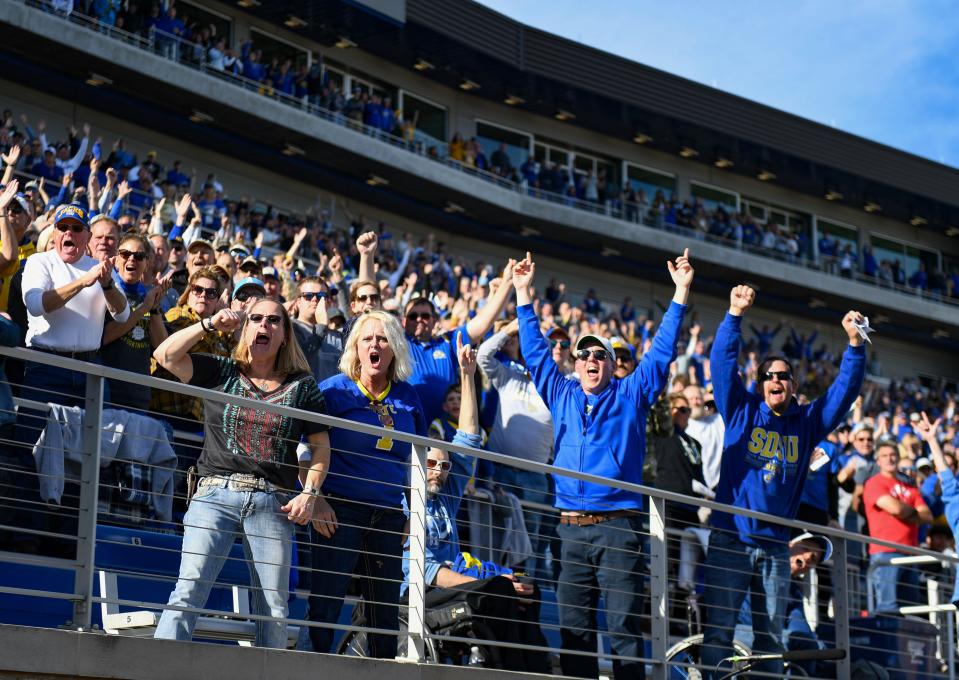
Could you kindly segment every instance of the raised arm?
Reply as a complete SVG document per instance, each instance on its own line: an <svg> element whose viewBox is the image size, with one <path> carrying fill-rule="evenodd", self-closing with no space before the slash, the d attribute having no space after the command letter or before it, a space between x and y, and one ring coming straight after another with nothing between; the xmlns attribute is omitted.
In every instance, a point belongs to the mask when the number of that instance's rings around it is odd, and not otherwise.
<svg viewBox="0 0 959 680"><path fill-rule="evenodd" d="M188 351L206 334L215 331L231 333L240 327L243 318L241 313L228 309L222 309L214 315L189 326L167 337L154 352L153 356L161 366L177 377L181 382L189 383L193 376L193 363Z"/></svg>
<svg viewBox="0 0 959 680"><path fill-rule="evenodd" d="M740 346L742 317L755 301L755 292L750 286L740 285L732 289L730 295L730 306L726 316L717 330L710 357L714 395L718 410L726 423L730 422L729 417L738 405L747 398L747 393L739 375L738 362Z"/></svg>
<svg viewBox="0 0 959 680"><path fill-rule="evenodd" d="M477 353L477 362L479 367L489 379L491 384L494 388L498 387L504 380L506 368L495 356L505 344L510 336L518 334L519 328L518 319L513 319L506 327L486 340L481 344Z"/></svg>
<svg viewBox="0 0 959 680"><path fill-rule="evenodd" d="M664 315L658 330L653 339L650 350L644 354L636 371L626 378L624 382L644 408L650 409L667 383L670 365L676 358L676 349L683 320L690 287L694 277L694 269L689 261L687 248L684 253L673 261L667 261L668 270L676 286L676 290L672 302Z"/></svg>
<svg viewBox="0 0 959 680"><path fill-rule="evenodd" d="M522 353L537 389L548 408L560 390L567 385L566 379L560 372L552 358L548 342L542 334L532 301L532 289L535 272L535 264L528 252L526 258L517 263L513 272L513 284L517 297L520 345Z"/></svg>
<svg viewBox="0 0 959 680"><path fill-rule="evenodd" d="M920 420L914 427L916 433L928 446L933 459L933 464L938 474L950 468L945 460L942 449L938 440L937 434L942 421L941 417L932 422L929 419L926 413L922 411Z"/></svg>
<svg viewBox="0 0 959 680"><path fill-rule="evenodd" d="M848 412L861 390L865 374L865 348L854 324L862 321L862 315L856 311L849 311L843 318L842 325L849 339L849 345L843 355L839 373L824 395L813 403L811 413L818 421L819 430L815 435L818 439L835 429Z"/></svg>
<svg viewBox="0 0 959 680"><path fill-rule="evenodd" d="M15 179L5 186L0 196L0 268L5 267L18 257L18 245L14 229L7 216L6 208L10 204L18 190L18 181Z"/></svg>
<svg viewBox="0 0 959 680"><path fill-rule="evenodd" d="M376 233L372 231L367 231L359 236L356 241L357 249L360 255L360 260L357 275L357 280L362 280L376 282L375 269L375 257L378 246L378 237Z"/></svg>
<svg viewBox="0 0 959 680"><path fill-rule="evenodd" d="M513 291L511 286L514 268L516 264L515 260L510 259L503 270L501 284L489 298L486 303L466 325L468 335L472 343L479 343L494 324L497 317L501 314Z"/></svg>

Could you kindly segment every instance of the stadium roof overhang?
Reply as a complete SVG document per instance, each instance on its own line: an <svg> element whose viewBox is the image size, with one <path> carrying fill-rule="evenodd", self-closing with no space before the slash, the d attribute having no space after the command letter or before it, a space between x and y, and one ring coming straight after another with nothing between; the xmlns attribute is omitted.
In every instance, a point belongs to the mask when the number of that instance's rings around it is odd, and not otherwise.
<svg viewBox="0 0 959 680"><path fill-rule="evenodd" d="M635 140L661 151L679 154L684 148L695 151L694 161L721 166L728 172L764 179L793 190L842 203L945 234L959 237L959 170L720 91L521 24L469 0L406 0L406 22L400 23L348 0L287 0L260 3L244 10L280 26L293 14L306 24L294 29L324 45L350 45L411 69L419 62L430 65L418 74L455 88L470 80L479 87L469 90L472 95L500 102L511 98L515 106L553 118L562 110L574 115L567 123L627 140Z"/></svg>

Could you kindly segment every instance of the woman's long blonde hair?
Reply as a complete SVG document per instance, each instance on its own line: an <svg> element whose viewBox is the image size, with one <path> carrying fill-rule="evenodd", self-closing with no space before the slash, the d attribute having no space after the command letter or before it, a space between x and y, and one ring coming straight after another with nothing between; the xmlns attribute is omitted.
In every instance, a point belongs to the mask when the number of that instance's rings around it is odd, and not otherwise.
<svg viewBox="0 0 959 680"><path fill-rule="evenodd" d="M339 364L340 370L354 381L360 380L361 365L357 348L363 327L370 321L375 320L381 322L394 357L388 370L388 378L392 381L405 381L412 375L413 371L412 361L404 331L395 317L387 312L379 310L370 310L356 320L345 343L344 351Z"/></svg>
<svg viewBox="0 0 959 680"><path fill-rule="evenodd" d="M284 334L284 342L277 353L274 364L274 369L285 377L292 374L311 372L309 364L302 351L295 336L291 317L283 305L272 300L261 299L251 306L240 330L240 340L235 346L231 356L244 371L250 367L251 357L249 346L243 340L249 320L249 316L258 305L264 302L274 302L282 311Z"/></svg>

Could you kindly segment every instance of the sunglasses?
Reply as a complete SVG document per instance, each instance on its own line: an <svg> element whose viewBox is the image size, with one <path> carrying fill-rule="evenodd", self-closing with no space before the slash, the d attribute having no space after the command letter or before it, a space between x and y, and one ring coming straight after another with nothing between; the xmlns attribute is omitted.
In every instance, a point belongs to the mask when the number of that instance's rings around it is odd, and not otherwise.
<svg viewBox="0 0 959 680"><path fill-rule="evenodd" d="M240 267L240 271L247 273L255 273L260 271L260 267L254 264L248 264Z"/></svg>
<svg viewBox="0 0 959 680"><path fill-rule="evenodd" d="M228 248L222 246L215 249L218 254L226 253L230 252Z"/></svg>
<svg viewBox="0 0 959 680"><path fill-rule="evenodd" d="M202 296L208 299L214 299L219 297L219 291L215 288L207 288L197 285L192 285L190 291L197 296Z"/></svg>
<svg viewBox="0 0 959 680"><path fill-rule="evenodd" d="M374 294L362 295L357 295L355 299L360 302L367 303L365 302L374 303L378 303L381 299L381 295L378 293L372 293Z"/></svg>
<svg viewBox="0 0 959 680"><path fill-rule="evenodd" d="M691 413L691 409L688 407L678 407L673 410L678 414L685 415L686 415Z"/></svg>
<svg viewBox="0 0 959 680"><path fill-rule="evenodd" d="M633 357L629 355L623 354L617 354L615 358L617 363L628 363L634 361Z"/></svg>
<svg viewBox="0 0 959 680"><path fill-rule="evenodd" d="M569 349L571 345L570 340L550 340L550 344L553 349L558 346L564 349Z"/></svg>
<svg viewBox="0 0 959 680"><path fill-rule="evenodd" d="M260 324L265 318L270 325L275 326L280 325L284 318L281 315L273 314L266 315L257 313L248 315L249 321L254 324Z"/></svg>
<svg viewBox="0 0 959 680"><path fill-rule="evenodd" d="M314 299L324 299L327 297L327 293L323 292L304 292L300 294L300 297L308 301L312 301Z"/></svg>
<svg viewBox="0 0 959 680"><path fill-rule="evenodd" d="M428 321L432 319L433 315L429 312L425 312L417 313L413 312L406 315L406 319L410 321Z"/></svg>
<svg viewBox="0 0 959 680"><path fill-rule="evenodd" d="M238 292L234 299L240 302L245 302L252 298L261 299L265 297L265 295L262 291L256 290L245 290Z"/></svg>
<svg viewBox="0 0 959 680"><path fill-rule="evenodd" d="M140 262L144 261L147 257L147 253L140 251L136 252L123 249L119 249L118 254L121 258L125 259L129 259L132 257L136 262Z"/></svg>
<svg viewBox="0 0 959 680"><path fill-rule="evenodd" d="M234 249L228 251L234 257L241 256L245 257L250 254L246 252L238 249ZM223 252L227 252L227 251L224 247Z"/></svg>
<svg viewBox="0 0 959 680"><path fill-rule="evenodd" d="M174 251L182 251L185 247L181 244L173 244L175 245L171 245L171 250Z"/></svg>
<svg viewBox="0 0 959 680"><path fill-rule="evenodd" d="M59 231L63 233L70 231L76 234L82 233L86 229L83 225L75 223L66 224L60 223L54 226Z"/></svg>
<svg viewBox="0 0 959 680"><path fill-rule="evenodd" d="M787 371L766 371L762 376L762 381L767 381L775 379L782 381L788 381L792 380L792 376L791 372Z"/></svg>
<svg viewBox="0 0 959 680"><path fill-rule="evenodd" d="M441 471L447 471L451 469L451 463L448 461L442 461L428 458L426 461L426 465L428 469L438 469Z"/></svg>
<svg viewBox="0 0 959 680"><path fill-rule="evenodd" d="M600 362L606 361L610 359L609 353L603 349L591 350L587 349L577 350L575 355L578 360L585 361L589 360L591 357Z"/></svg>

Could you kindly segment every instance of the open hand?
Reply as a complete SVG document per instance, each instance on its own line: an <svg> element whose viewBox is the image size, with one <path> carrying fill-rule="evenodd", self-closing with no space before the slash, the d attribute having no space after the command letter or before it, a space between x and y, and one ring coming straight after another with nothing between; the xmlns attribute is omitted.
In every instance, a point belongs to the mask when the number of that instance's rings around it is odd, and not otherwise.
<svg viewBox="0 0 959 680"><path fill-rule="evenodd" d="M922 411L921 416L921 420L914 424L914 428L919 437L924 441L929 442L935 440L942 421L941 417L932 422L929 419L926 413Z"/></svg>

